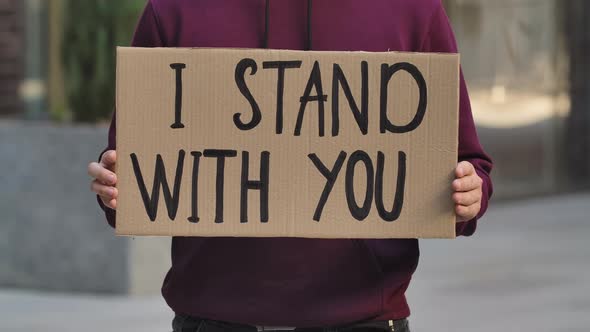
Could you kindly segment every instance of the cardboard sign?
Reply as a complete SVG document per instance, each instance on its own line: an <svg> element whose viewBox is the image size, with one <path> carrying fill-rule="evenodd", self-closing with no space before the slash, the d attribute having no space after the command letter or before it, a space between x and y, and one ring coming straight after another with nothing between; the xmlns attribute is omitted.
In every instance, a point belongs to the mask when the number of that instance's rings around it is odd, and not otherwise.
<svg viewBox="0 0 590 332"><path fill-rule="evenodd" d="M430 54L347 52L332 52L238 49L165 49L119 48L117 71L117 138L119 191L116 233L125 235L351 238L451 238L456 236L451 184L457 161L458 133L459 55Z"/></svg>

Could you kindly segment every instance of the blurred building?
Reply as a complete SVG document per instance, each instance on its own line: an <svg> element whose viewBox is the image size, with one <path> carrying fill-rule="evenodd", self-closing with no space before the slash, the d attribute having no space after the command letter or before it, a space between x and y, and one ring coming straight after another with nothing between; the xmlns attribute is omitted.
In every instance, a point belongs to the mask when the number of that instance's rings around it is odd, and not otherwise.
<svg viewBox="0 0 590 332"><path fill-rule="evenodd" d="M21 56L24 52L24 44L25 36L22 1L18 0L6 0L0 2L0 115L13 114L22 110L21 102L18 91L24 75L24 68Z"/></svg>
<svg viewBox="0 0 590 332"><path fill-rule="evenodd" d="M464 71L470 88L474 115L482 142L497 163L494 174L497 196L503 197L524 196L534 194L551 193L588 188L590 181L590 100L587 96L590 92L588 51L590 47L590 25L587 20L590 10L590 2L583 0L522 0L500 1L466 0L447 0L446 5L459 43Z"/></svg>
<svg viewBox="0 0 590 332"><path fill-rule="evenodd" d="M497 196L517 196L560 191L560 163L562 154L559 148L562 143L564 131L564 122L570 111L567 76L567 54L556 10L562 1L543 0L531 1L520 0L506 1L454 0L446 3L459 44L463 67L470 90L474 115L477 122L481 142L497 164L493 175Z"/></svg>
<svg viewBox="0 0 590 332"><path fill-rule="evenodd" d="M86 166L106 144L106 127L69 123L63 113L68 104L65 95L62 39L64 18L75 13L67 13L63 0L0 0L0 163L15 173L0 173L0 209L3 213L0 226L0 286L29 287L42 289L126 293L158 292L162 276L168 264L169 249L167 240L114 238L88 189ZM470 90L474 116L482 143L494 160L495 200L563 192L590 188L590 20L590 0L444 0L459 43L463 68ZM29 121L59 119L59 125L54 121Z"/></svg>

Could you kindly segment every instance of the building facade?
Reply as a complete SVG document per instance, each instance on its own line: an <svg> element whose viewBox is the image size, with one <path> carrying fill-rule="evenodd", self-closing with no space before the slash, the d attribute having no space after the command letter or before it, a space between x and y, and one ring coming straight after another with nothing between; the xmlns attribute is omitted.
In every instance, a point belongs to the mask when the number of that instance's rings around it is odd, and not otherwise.
<svg viewBox="0 0 590 332"><path fill-rule="evenodd" d="M19 94L19 88L23 79L24 73L24 69L22 55L24 52L24 37L23 2L19 0L5 0L0 2L0 115L9 115L16 114L22 111L22 103Z"/></svg>
<svg viewBox="0 0 590 332"><path fill-rule="evenodd" d="M576 190L590 187L590 102L588 97L590 89L588 53L590 49L590 25L587 18L590 13L590 3L586 0L521 0L499 1L471 0L447 0L445 3L458 40L463 68L470 90L474 115L482 143L494 159L496 168L493 175L497 197L505 198Z"/></svg>

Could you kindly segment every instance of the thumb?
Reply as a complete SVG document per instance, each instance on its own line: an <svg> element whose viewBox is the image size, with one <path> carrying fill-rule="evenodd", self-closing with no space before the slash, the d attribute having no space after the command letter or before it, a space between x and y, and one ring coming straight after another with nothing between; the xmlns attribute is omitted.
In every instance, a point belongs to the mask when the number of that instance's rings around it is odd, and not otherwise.
<svg viewBox="0 0 590 332"><path fill-rule="evenodd" d="M476 172L475 171L474 166L469 162L465 161L461 161L458 165L455 171L455 174L457 178L462 178L466 176L471 175Z"/></svg>
<svg viewBox="0 0 590 332"><path fill-rule="evenodd" d="M106 168L112 170L113 167L116 163L117 155L115 150L109 150L104 153L101 158L101 164Z"/></svg>

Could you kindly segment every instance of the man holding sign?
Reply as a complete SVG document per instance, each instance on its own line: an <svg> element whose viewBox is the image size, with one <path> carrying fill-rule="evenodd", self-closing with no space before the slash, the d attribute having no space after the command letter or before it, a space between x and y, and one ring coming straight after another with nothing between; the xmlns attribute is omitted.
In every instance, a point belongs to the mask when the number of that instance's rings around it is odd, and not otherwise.
<svg viewBox="0 0 590 332"><path fill-rule="evenodd" d="M408 331L409 308L404 295L418 261L418 237L471 236L491 197L491 161L481 148L475 131L466 86L459 69L457 56L433 53L457 53L457 47L447 17L439 0L301 1L222 0L217 2L168 0L149 0L132 42L135 47L201 47L210 49L119 49L117 72L117 115L110 127L109 145L97 163L89 164L93 191L97 193L110 225L123 235L173 235L172 264L161 291L175 314L174 331L245 331L291 329L315 331ZM258 48L304 50L311 52L253 50ZM394 50L424 54L389 53Z"/></svg>

